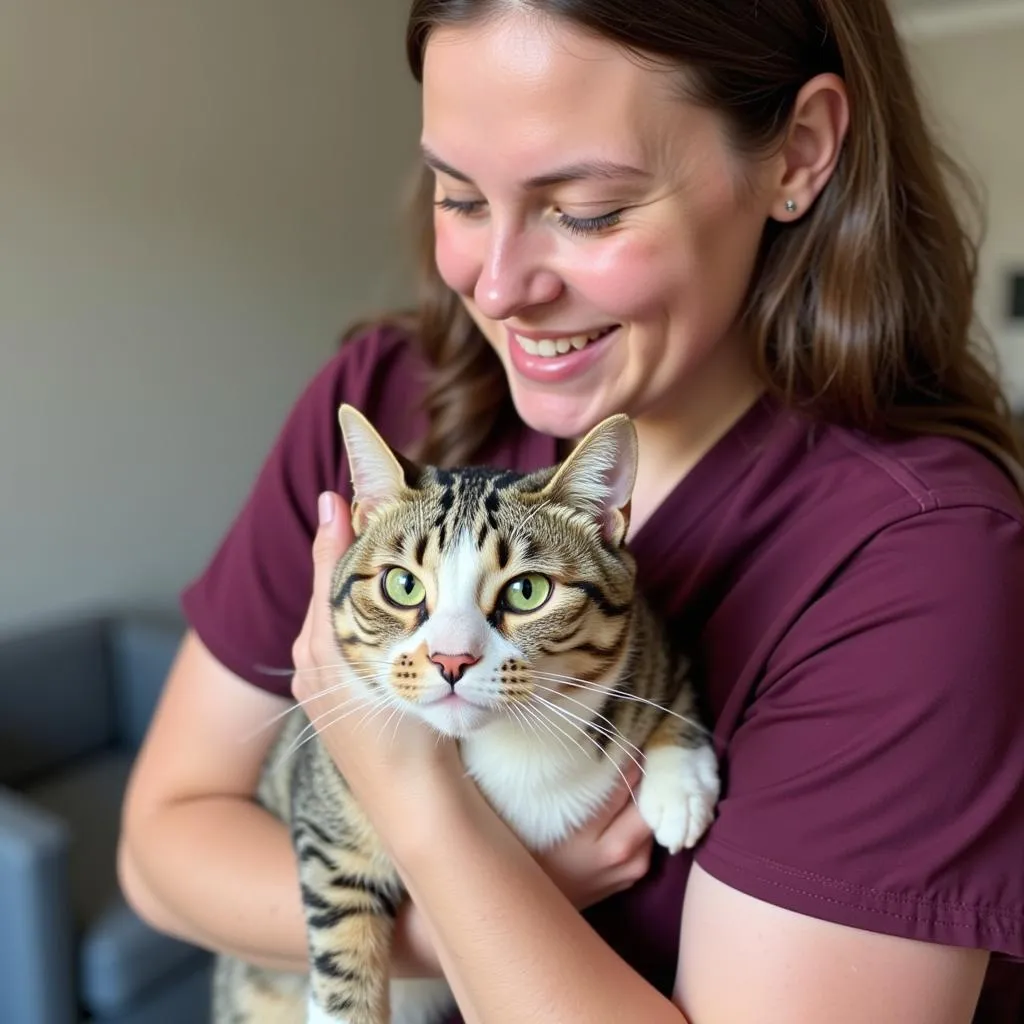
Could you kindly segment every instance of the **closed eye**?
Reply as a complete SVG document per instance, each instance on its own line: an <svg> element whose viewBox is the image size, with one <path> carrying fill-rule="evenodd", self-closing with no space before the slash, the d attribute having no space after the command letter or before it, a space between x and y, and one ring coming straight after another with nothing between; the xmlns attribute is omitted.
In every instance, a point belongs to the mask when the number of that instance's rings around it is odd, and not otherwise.
<svg viewBox="0 0 1024 1024"><path fill-rule="evenodd" d="M479 213L486 204L485 200L457 200L446 197L435 200L435 206L440 209L456 213L461 215L468 216Z"/></svg>
<svg viewBox="0 0 1024 1024"><path fill-rule="evenodd" d="M623 210L616 210L599 216L586 218L577 218L563 212L559 212L558 217L559 224L571 233L579 236L596 234L615 226L620 222Z"/></svg>
<svg viewBox="0 0 1024 1024"><path fill-rule="evenodd" d="M557 223L571 234L578 236L587 236L596 234L614 227L620 222L625 209L624 208L593 217L581 218L572 216L562 211L557 211ZM443 197L434 201L437 208L463 216L469 217L480 214L487 205L486 200L457 200L447 197Z"/></svg>

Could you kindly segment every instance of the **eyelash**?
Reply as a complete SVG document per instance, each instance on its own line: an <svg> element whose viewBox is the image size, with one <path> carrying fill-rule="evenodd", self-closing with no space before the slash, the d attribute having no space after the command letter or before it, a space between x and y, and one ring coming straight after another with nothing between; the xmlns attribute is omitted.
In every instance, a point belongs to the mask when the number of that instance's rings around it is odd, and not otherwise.
<svg viewBox="0 0 1024 1024"><path fill-rule="evenodd" d="M561 226L572 234L579 236L587 236L597 234L617 225L621 221L622 209L591 218L576 218L560 212L557 219ZM463 216L470 216L478 212L485 205L482 200L460 201L445 197L434 201L436 207Z"/></svg>

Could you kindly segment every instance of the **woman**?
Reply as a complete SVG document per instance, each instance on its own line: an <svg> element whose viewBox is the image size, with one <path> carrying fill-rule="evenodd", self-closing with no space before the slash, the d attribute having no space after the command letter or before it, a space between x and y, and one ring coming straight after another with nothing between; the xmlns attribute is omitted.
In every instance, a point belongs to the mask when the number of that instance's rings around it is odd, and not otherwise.
<svg viewBox="0 0 1024 1024"><path fill-rule="evenodd" d="M1020 666L1024 658L1024 533L1018 449L998 386L969 339L975 254L954 212L885 0L415 0L408 29L409 60L423 90L425 292L416 315L353 336L299 400L236 523L183 601L191 624L126 797L120 872L130 900L157 928L265 964L303 970L306 942L286 831L251 801L269 735L239 744L283 706L288 692L257 666L296 664L294 691L314 717L345 701L316 670L336 661L324 612L330 568L349 540L347 475L334 415L342 399L361 407L395 447L443 464L478 460L525 470L551 462L600 418L620 410L634 417L641 449L630 536L645 591L696 651L726 780L717 818L694 856L663 857L623 795L550 857L534 861L461 773L455 750L405 719L396 740L344 720L320 734L394 856L412 897L401 913L394 972L447 975L467 1022L608 1022L956 1024L1020 1020L1024 947L1024 716Z"/></svg>

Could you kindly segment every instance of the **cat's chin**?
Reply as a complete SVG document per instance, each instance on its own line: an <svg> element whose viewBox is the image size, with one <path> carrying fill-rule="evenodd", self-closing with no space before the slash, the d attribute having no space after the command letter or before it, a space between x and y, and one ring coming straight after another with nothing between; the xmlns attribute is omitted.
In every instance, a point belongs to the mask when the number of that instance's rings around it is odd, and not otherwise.
<svg viewBox="0 0 1024 1024"><path fill-rule="evenodd" d="M448 698L417 708L417 713L431 728L447 737L460 739L473 733L492 720L495 715L495 711L466 700Z"/></svg>

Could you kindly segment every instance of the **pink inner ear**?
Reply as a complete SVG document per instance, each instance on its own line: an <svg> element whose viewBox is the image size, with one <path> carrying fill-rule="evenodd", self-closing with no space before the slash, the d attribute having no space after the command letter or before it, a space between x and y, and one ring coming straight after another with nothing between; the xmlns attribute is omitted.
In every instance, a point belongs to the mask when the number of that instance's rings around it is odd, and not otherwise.
<svg viewBox="0 0 1024 1024"><path fill-rule="evenodd" d="M628 500L625 505L618 507L612 505L606 506L600 527L605 541L623 543L630 519L630 504Z"/></svg>
<svg viewBox="0 0 1024 1024"><path fill-rule="evenodd" d="M600 527L604 539L611 542L621 542L624 538L629 519L631 500L632 471L619 461L607 472L605 477L608 488L608 495L603 503Z"/></svg>
<svg viewBox="0 0 1024 1024"><path fill-rule="evenodd" d="M620 456L606 474L606 481L608 488L608 504L615 509L623 509L630 503L634 472L633 464Z"/></svg>

